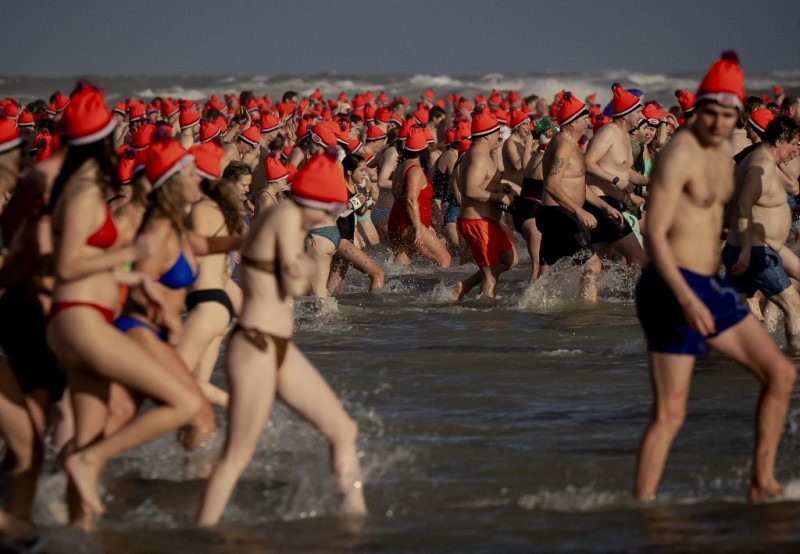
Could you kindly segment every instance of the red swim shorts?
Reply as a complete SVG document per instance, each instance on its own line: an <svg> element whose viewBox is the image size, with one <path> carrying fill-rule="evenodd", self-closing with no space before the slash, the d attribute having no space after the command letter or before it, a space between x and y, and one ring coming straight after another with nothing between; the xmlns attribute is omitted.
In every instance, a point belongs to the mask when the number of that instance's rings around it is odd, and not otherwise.
<svg viewBox="0 0 800 554"><path fill-rule="evenodd" d="M483 219L457 219L457 228L470 246L475 263L480 267L495 266L500 265L500 253L505 252L513 248L513 244L500 225L494 221Z"/></svg>

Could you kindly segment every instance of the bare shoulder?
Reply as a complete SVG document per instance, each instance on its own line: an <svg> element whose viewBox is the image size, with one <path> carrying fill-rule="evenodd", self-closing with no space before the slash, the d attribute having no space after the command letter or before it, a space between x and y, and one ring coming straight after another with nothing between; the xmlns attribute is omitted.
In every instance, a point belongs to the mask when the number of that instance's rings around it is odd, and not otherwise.
<svg viewBox="0 0 800 554"><path fill-rule="evenodd" d="M690 163L702 154L700 145L692 132L682 132L674 135L672 139L660 150L657 158L658 162L661 167L670 167L680 163Z"/></svg>
<svg viewBox="0 0 800 554"><path fill-rule="evenodd" d="M587 149L594 147L594 148L611 145L616 140L617 136L613 127L609 125L604 125L593 136L587 145Z"/></svg>

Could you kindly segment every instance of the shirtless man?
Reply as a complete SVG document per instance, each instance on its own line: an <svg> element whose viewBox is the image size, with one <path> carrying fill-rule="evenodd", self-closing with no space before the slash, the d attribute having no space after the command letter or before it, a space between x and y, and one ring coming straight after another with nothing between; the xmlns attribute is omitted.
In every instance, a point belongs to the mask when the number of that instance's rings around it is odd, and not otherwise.
<svg viewBox="0 0 800 554"><path fill-rule="evenodd" d="M257 127L251 126L246 129L232 142L225 145L223 155L220 163L223 173L227 165L232 161L240 161L246 164L253 170L258 162L260 154L260 132Z"/></svg>
<svg viewBox="0 0 800 554"><path fill-rule="evenodd" d="M792 192L797 193L797 180L788 178L781 168L798 155L797 141L800 130L789 117L778 117L766 126L762 142L740 163L736 177L736 185L731 204L731 223L722 257L732 285L741 293L751 298L758 289L784 311L787 343L795 351L800 351L800 295L787 276L781 260L790 257L796 268L800 262L785 244L791 225L790 209L786 200L787 188L792 187Z"/></svg>
<svg viewBox="0 0 800 554"><path fill-rule="evenodd" d="M533 154L533 137L530 128L530 119L523 112L513 111L511 115L510 127L511 133L509 137L503 144L502 148L503 168L503 178L521 187L525 168L527 167Z"/></svg>
<svg viewBox="0 0 800 554"><path fill-rule="evenodd" d="M456 294L459 301L480 281L482 294L493 299L500 274L516 266L518 259L513 244L499 224L502 213L497 204L511 205L514 196L501 185L501 174L491 156L501 145L498 121L490 112L475 112L472 121L472 145L457 167L458 188L462 199L457 223L458 229L470 247L475 261L479 268L476 273L456 285Z"/></svg>
<svg viewBox="0 0 800 554"><path fill-rule="evenodd" d="M538 121L532 132L535 139L533 143L536 147L534 152L524 169L520 192L514 203L513 216L513 224L515 228L524 238L531 261L531 270L529 276L529 283L533 283L540 273L540 256L541 234L536 225L535 216L544 196L543 158L546 150L551 140L560 129L546 116Z"/></svg>
<svg viewBox="0 0 800 554"><path fill-rule="evenodd" d="M780 494L781 489L774 476L774 462L796 374L796 368L782 353L741 302L733 289L717 276L720 260L719 240L724 204L731 198L734 188L731 154L727 140L735 125L744 100L744 77L733 54L725 53L722 59L714 63L701 84L698 92L695 117L685 132L677 133L661 152L653 171L649 199L651 207L645 236L653 261L643 272L637 288L637 311L647 337L650 371L654 397L650 420L640 444L634 491L636 498L644 500L654 499L670 446L683 422L695 357L713 348L747 368L762 384L757 410L756 441L749 492L750 501L762 501Z"/></svg>
<svg viewBox="0 0 800 554"><path fill-rule="evenodd" d="M536 225L542 235L540 250L540 274L557 261L566 257L573 257L584 266L582 281L582 295L587 304L597 303L597 276L601 269L601 263L591 244L589 232L597 226L598 220L587 208L603 215L610 224L622 225L624 220L620 212L599 198L586 184L586 166L577 142L591 122L585 105L568 91L564 96L564 102L560 109L558 119L560 131L551 141L542 161L545 190L543 201L536 213Z"/></svg>
<svg viewBox="0 0 800 554"><path fill-rule="evenodd" d="M640 99L615 83L612 88L614 95L613 103L613 121L599 129L588 145L585 158L587 175L586 181L591 191L620 212L624 210L623 202L635 189L636 185L647 186L648 178L633 170L633 155L629 132L636 128L641 118L642 106ZM601 256L607 256L612 248L621 253L629 263L634 263L643 266L646 260L643 250L627 221L620 227L606 225L598 214L589 209L598 220L598 224L591 236L591 241Z"/></svg>

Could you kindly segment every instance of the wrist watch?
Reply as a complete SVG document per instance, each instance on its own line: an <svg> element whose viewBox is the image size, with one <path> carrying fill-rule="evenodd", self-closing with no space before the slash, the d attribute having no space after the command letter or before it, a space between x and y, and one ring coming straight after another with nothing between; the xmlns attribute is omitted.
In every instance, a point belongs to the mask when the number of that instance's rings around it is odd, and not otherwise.
<svg viewBox="0 0 800 554"><path fill-rule="evenodd" d="M611 180L611 184L615 187L617 187L618 182L619 184L620 178L617 176L616 176Z"/></svg>

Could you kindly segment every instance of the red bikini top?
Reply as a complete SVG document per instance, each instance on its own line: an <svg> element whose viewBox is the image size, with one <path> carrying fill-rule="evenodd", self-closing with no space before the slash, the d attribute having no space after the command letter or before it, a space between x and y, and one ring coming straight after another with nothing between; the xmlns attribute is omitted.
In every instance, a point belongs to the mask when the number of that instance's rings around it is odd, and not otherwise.
<svg viewBox="0 0 800 554"><path fill-rule="evenodd" d="M116 242L118 235L110 209L106 205L106 218L102 226L90 236L85 243L89 246L106 249L111 247Z"/></svg>

